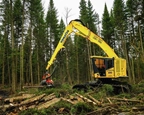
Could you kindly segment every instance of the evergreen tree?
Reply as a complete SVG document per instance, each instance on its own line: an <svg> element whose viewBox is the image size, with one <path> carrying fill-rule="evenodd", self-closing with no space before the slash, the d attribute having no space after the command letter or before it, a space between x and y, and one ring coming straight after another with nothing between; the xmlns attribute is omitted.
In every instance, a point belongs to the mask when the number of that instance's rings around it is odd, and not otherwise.
<svg viewBox="0 0 144 115"><path fill-rule="evenodd" d="M88 14L87 19L88 17L87 21L87 25L90 30L95 33L97 33L97 30L96 25L98 22L98 15L93 8L92 4L91 4L90 0L88 0L88 1L87 5L88 3L87 8L87 14L88 12L87 16Z"/></svg>
<svg viewBox="0 0 144 115"><path fill-rule="evenodd" d="M115 36L117 41L116 43L118 44L115 44L119 47L118 48L117 52L120 57L124 57L126 55L125 50L126 52L126 45L125 47L126 43L125 45L126 40L125 42L126 38L124 36L126 28L126 20L125 9L125 5L123 0L116 0L114 1L113 10L114 22Z"/></svg>
<svg viewBox="0 0 144 115"><path fill-rule="evenodd" d="M96 34L97 34L97 26L99 23L99 16L95 11L93 8L93 5L92 5L90 0L88 0L87 5L87 13L88 17L87 21L87 25L90 30ZM92 64L91 59L89 57L92 55L97 54L95 53L99 51L96 49L100 49L97 45L92 43L89 41L87 43L87 50L88 54L86 58L88 58L87 65L88 68L87 69L89 78L88 76L88 80L91 80L91 74L93 71L91 67L93 66L91 66Z"/></svg>
<svg viewBox="0 0 144 115"><path fill-rule="evenodd" d="M95 54L96 49L97 49L96 45L91 43L87 40L81 37L76 38L76 37L74 38L79 39L75 41L78 43L74 43L78 45L77 48L78 53L77 54L78 56L76 57L80 57L77 61L79 65L77 67L79 68L79 72L76 72L79 74L80 72L80 76L85 76L86 79L84 81L86 80L87 81L91 79L90 77L91 73L91 60L89 60L90 55ZM81 0L80 3L80 7L79 5L80 11L80 18L82 21L92 32L97 33L97 29L96 27L99 22L98 15L94 10L92 5L90 1L90 0L87 1L89 2L84 1L86 0ZM82 52L84 53L79 53Z"/></svg>
<svg viewBox="0 0 144 115"><path fill-rule="evenodd" d="M13 3L12 5L13 1L12 0L8 1L10 0L2 0L2 8L1 6L4 15L2 17L3 21L2 19L2 27L1 25L2 29L3 35L1 39L2 47L1 46L2 54L2 67L1 71L2 75L2 85L6 84L5 83L10 85L11 87L12 92L15 92L16 86L16 80L15 75L16 77L16 72L15 55L16 55L15 48L14 38L13 34L14 30L13 23Z"/></svg>
<svg viewBox="0 0 144 115"><path fill-rule="evenodd" d="M14 21L14 27L15 27L14 31L14 35L15 49L15 58L16 70L15 68L16 72L16 76L17 81L15 81L19 83L20 82L19 79L21 78L17 78L17 76L21 76L19 75L20 73L20 71L18 71L20 67L20 62L19 64L20 60L20 57L19 59L20 55L20 49L21 45L19 44L21 44L20 40L21 42L22 27L22 5L20 0L16 0L14 4L14 9L13 13Z"/></svg>
<svg viewBox="0 0 144 115"><path fill-rule="evenodd" d="M22 7L21 0L16 0L14 4L14 11L13 16L14 14L14 19L15 33L14 33L16 45L18 46L18 44L20 40L22 27Z"/></svg>
<svg viewBox="0 0 144 115"><path fill-rule="evenodd" d="M66 63L65 59L66 61L66 56L65 49L62 49L59 53L57 57L58 62L59 61L58 65L59 66L57 67L62 69L58 69L55 73L54 77L58 76L57 75L60 77L57 77L58 81L61 81L59 82L64 83L65 80L63 76L66 76L66 70L65 72L66 68ZM65 29L65 25L63 20L61 17L60 23L58 29L59 27L59 39L60 39Z"/></svg>
<svg viewBox="0 0 144 115"><path fill-rule="evenodd" d="M128 27L129 28L127 28L131 35L131 36L135 36L134 23L134 15L136 15L137 7L137 0L133 1L134 0L127 0L126 5L127 21Z"/></svg>
<svg viewBox="0 0 144 115"><path fill-rule="evenodd" d="M57 11L54 5L54 4L53 0L50 0L49 3L48 9L46 17L47 34L48 44L47 54L46 55L48 56L46 56L48 59L49 60L53 52L57 45L60 38L59 37L58 21L57 16Z"/></svg>
<svg viewBox="0 0 144 115"><path fill-rule="evenodd" d="M54 4L53 0L50 0L48 10L46 17L46 20L47 26L49 29L50 39L51 39L55 40L53 42L54 48L55 48L59 40L58 24L57 13L57 11L55 7L54 8Z"/></svg>
<svg viewBox="0 0 144 115"><path fill-rule="evenodd" d="M110 31L111 34L111 43L109 45L114 49L116 49L115 36L115 31L114 33L115 29L114 20L113 10L111 10L110 15L110 21L111 23L110 24L111 28L110 26L111 30L110 28L111 32Z"/></svg>
<svg viewBox="0 0 144 115"><path fill-rule="evenodd" d="M103 28L102 33L103 38L106 42L108 44L111 46L112 44L110 43L112 43L111 39L112 35L112 33L111 33L113 28L111 28L112 26L111 25L111 21L108 10L107 11L107 6L105 3L104 11L102 19L102 30Z"/></svg>
<svg viewBox="0 0 144 115"><path fill-rule="evenodd" d="M138 5L137 2L137 0L133 1L134 0L127 0L126 5L127 22L127 35L129 42L128 44L129 48L128 46L129 55L131 55L131 57L129 57L129 63L130 61L129 66L130 70L131 70L133 71L129 72L129 75L131 75L133 83L135 82L134 70L134 66L133 62L134 64L133 58L133 54L137 54L138 50L136 51L133 46L137 45L135 46L137 47L139 39L135 39L136 37L135 38L136 33L135 28L135 23L134 18L136 14ZM134 45L133 42L133 41L135 41ZM139 67L140 66L136 67L139 68Z"/></svg>
<svg viewBox="0 0 144 115"><path fill-rule="evenodd" d="M88 57L87 43L86 39L85 39L80 36L76 36L75 39L77 39L76 42L78 43L74 43L77 45L77 50L78 54L77 52L78 61L77 66L79 70L79 74L78 79L82 79L80 82L84 82L88 80L88 77L87 66L88 68L87 63L88 65L87 61L88 63L87 58L88 60L87 56ZM85 0L81 0L80 3L79 10L80 8L80 16L79 16L81 21L85 24L83 25L87 25L88 23L87 24L88 20L88 13L87 4ZM86 79L83 79L84 77Z"/></svg>
<svg viewBox="0 0 144 115"><path fill-rule="evenodd" d="M81 21L85 24L87 24L88 16L87 4L85 0L81 0L80 3L79 10L80 8L80 16L79 16Z"/></svg>
<svg viewBox="0 0 144 115"><path fill-rule="evenodd" d="M30 2L30 8L29 6L30 14L30 26L29 30L31 31L29 31L30 43L29 41L30 45L30 55L29 60L31 81L32 85L34 83L39 83L40 81L40 79L43 73L42 74L42 69L44 72L45 68L44 65L45 61L45 57L44 55L45 51L45 47L44 46L46 45L42 45L45 43L46 39L45 38L45 29L44 14L42 5L41 0L33 0L31 1ZM34 79L33 81L33 76L38 76Z"/></svg>
<svg viewBox="0 0 144 115"><path fill-rule="evenodd" d="M44 55L46 47L45 48L46 44L45 46L47 40L46 39L46 28L44 18L44 14L41 2L40 0L39 1L37 0L37 7L36 5L37 9L36 8L35 13L38 15L34 18L36 18L35 29L34 27L33 34L35 38L35 44L34 51L33 62L34 60L33 64L37 65L33 67L37 67L33 69L38 72L34 75L37 76L37 81L34 82L38 83L37 82L39 83L42 75L43 73L41 72L45 71L46 66L43 65L46 65L45 59L45 55Z"/></svg>
<svg viewBox="0 0 144 115"><path fill-rule="evenodd" d="M122 0L114 0L113 10L114 16L114 20L115 26L118 30L122 30L122 28L124 32L124 23L126 18L125 17L124 10L125 6L124 5L124 1Z"/></svg>
<svg viewBox="0 0 144 115"><path fill-rule="evenodd" d="M125 32L127 28L126 18L126 14L125 5L123 0L118 0L120 1L115 0L114 3L114 8L113 10L114 14L115 30L116 30L115 33L116 36L114 37L118 37L116 39L117 44L116 45L118 46L118 50L117 51L119 55L120 56L125 58L127 62L127 70L129 78L129 81L132 82L131 70L130 66L129 51L129 41L127 37L125 36Z"/></svg>

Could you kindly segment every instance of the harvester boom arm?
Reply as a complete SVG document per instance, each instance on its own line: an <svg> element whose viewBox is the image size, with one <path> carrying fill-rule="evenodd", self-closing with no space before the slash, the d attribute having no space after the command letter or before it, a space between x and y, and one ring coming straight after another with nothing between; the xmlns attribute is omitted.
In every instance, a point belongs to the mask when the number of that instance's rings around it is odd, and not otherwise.
<svg viewBox="0 0 144 115"><path fill-rule="evenodd" d="M106 53L108 57L118 58L117 54L114 51L102 38L95 34L89 29L85 26L83 24L80 20L72 20L66 28L63 33L57 46L51 58L48 62L48 64L46 68L47 71L53 63L56 58L57 55L59 51L63 48L64 48L64 44L71 33L73 32L78 35L82 36L82 37L87 39L92 42L96 44Z"/></svg>

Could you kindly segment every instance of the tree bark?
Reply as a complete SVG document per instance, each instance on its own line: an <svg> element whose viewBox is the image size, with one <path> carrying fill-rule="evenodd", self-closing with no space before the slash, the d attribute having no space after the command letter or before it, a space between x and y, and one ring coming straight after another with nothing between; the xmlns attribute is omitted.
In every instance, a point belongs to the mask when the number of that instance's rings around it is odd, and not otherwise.
<svg viewBox="0 0 144 115"><path fill-rule="evenodd" d="M67 49L66 52L66 71L68 76L68 80L71 86L72 82L71 77L69 70L69 66L68 59L69 61L68 56Z"/></svg>
<svg viewBox="0 0 144 115"><path fill-rule="evenodd" d="M79 75L80 77L79 70L79 63L78 52L78 48L77 39L79 38L76 38L76 66L77 70L76 68L77 72L77 83L80 83L80 78Z"/></svg>
<svg viewBox="0 0 144 115"><path fill-rule="evenodd" d="M14 53L15 47L14 37L14 33L13 20L13 13L12 15L13 8L12 4L13 2L14 1L10 0L10 5L11 17L11 21L10 19L11 23L11 37L12 51L12 92L15 92L16 90L16 80L15 76L16 78L16 73L14 72L16 72L15 68L16 70L15 59Z"/></svg>
<svg viewBox="0 0 144 115"><path fill-rule="evenodd" d="M23 48L24 42L24 34L23 36L24 32L24 16L25 6L24 8L25 4L25 0L23 0L23 6L22 11L23 9L22 20L22 42L20 52L21 52L20 55L20 63L21 61L20 66L20 89L21 91L24 83L24 59L23 61L24 57L24 46Z"/></svg>
<svg viewBox="0 0 144 115"><path fill-rule="evenodd" d="M31 25L30 30L30 50L29 59L29 63L30 67L29 65L30 69L30 75L31 85L33 85L33 78L32 65L32 49L33 51L32 46L32 21L31 19L31 23L30 27Z"/></svg>

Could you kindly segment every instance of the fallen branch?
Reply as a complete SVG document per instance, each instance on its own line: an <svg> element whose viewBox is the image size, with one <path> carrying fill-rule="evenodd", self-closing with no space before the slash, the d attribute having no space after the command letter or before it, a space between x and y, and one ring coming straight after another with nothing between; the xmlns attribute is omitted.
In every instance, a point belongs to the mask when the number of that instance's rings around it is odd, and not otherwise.
<svg viewBox="0 0 144 115"><path fill-rule="evenodd" d="M93 111L86 114L88 115L111 115L115 110L116 112L116 109L112 107L108 106L102 108L95 110L97 111Z"/></svg>
<svg viewBox="0 0 144 115"><path fill-rule="evenodd" d="M110 104L112 104L112 100L111 102L110 98L107 98L107 100L108 100Z"/></svg>
<svg viewBox="0 0 144 115"><path fill-rule="evenodd" d="M93 105L97 105L97 103L93 102L93 101L77 93L75 94L84 100L84 101L88 103L92 103Z"/></svg>
<svg viewBox="0 0 144 115"><path fill-rule="evenodd" d="M109 98L112 100L120 101L131 102L138 103L142 103L142 101L140 100L135 100L129 99L123 98L125 99L117 98Z"/></svg>
<svg viewBox="0 0 144 115"><path fill-rule="evenodd" d="M94 98L90 95L88 95L89 98L96 103L97 103L98 106L102 106L102 103Z"/></svg>

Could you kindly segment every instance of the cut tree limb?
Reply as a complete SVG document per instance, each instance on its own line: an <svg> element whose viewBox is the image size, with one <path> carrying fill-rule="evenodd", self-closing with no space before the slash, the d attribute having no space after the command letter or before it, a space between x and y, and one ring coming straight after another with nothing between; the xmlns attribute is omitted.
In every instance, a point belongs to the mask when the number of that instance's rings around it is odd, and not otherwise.
<svg viewBox="0 0 144 115"><path fill-rule="evenodd" d="M129 99L123 98L125 99L117 98L110 98L111 100L122 101L128 102L139 103L143 103L143 101L139 100Z"/></svg>
<svg viewBox="0 0 144 115"><path fill-rule="evenodd" d="M67 102L68 102L74 105L75 103L69 99L63 98L60 99Z"/></svg>
<svg viewBox="0 0 144 115"><path fill-rule="evenodd" d="M92 101L92 100L89 99L77 93L76 94L76 95L83 99L85 102L90 103L93 105L97 105L97 103Z"/></svg>
<svg viewBox="0 0 144 115"><path fill-rule="evenodd" d="M107 98L107 100L108 100L110 104L112 104L112 100L111 102L110 98Z"/></svg>
<svg viewBox="0 0 144 115"><path fill-rule="evenodd" d="M89 98L96 103L97 103L98 106L102 106L102 103L101 102L97 100L93 97L90 95L88 95Z"/></svg>

